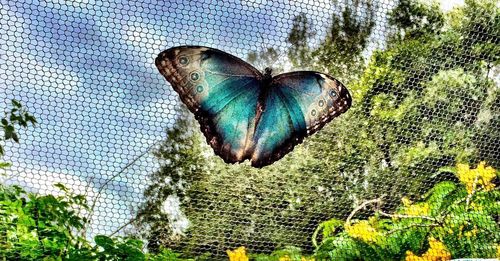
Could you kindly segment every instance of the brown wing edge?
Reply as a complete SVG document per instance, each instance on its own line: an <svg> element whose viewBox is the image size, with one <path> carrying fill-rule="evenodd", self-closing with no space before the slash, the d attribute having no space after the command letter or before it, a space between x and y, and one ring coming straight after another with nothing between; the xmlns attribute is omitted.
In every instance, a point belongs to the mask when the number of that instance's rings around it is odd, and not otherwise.
<svg viewBox="0 0 500 261"><path fill-rule="evenodd" d="M344 103L345 105L339 107L341 110L335 110L336 106L330 108L329 113L324 116L315 125L311 126L307 129L306 135L298 137L293 137L285 141L277 150L270 153L270 157L267 157L259 161L252 161L251 164L253 167L260 168L267 166L282 158L294 149L296 145L301 144L305 138L312 135L324 127L328 123L332 121L333 119L347 111L352 105L352 98L348 90L343 83L331 76L322 73L311 71L297 71L295 72L290 72L290 74L299 73L316 73L328 78L333 81L340 89L339 98L334 102L337 104ZM289 73L278 75L278 77L285 76Z"/></svg>
<svg viewBox="0 0 500 261"><path fill-rule="evenodd" d="M174 64L176 63L175 56L175 50L186 48L204 48L227 55L247 65L255 73L257 77L262 77L262 74L257 70L239 58L219 50L213 48L201 46L180 46L176 47L170 48L160 53L155 60L155 64L160 72L171 85L174 90L178 93L181 100L194 115L200 125L200 129L204 135L207 143L211 146L215 154L223 159L224 162L230 164L241 163L250 157L245 154L243 158L239 160L231 154L231 147L224 147L222 141L222 137L217 133L215 125L208 115L202 111L194 100L183 92L182 88L177 88L176 84L180 82L182 78L182 76L175 72ZM161 64L162 61L165 61L166 71ZM168 74L167 71L172 72L172 74Z"/></svg>

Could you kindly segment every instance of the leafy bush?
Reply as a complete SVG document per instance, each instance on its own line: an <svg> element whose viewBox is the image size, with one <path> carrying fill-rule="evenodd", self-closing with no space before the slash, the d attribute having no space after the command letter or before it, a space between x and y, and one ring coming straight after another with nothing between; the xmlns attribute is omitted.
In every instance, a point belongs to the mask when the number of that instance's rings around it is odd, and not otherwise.
<svg viewBox="0 0 500 261"><path fill-rule="evenodd" d="M316 247L316 257L321 260L325 259L374 260L447 260L453 257L469 257L482 258L495 257L500 249L500 227L498 220L500 213L500 192L493 182L497 175L495 169L481 162L475 169L471 169L468 164L459 164L454 168L443 168L437 175L447 172L453 172L461 183L446 181L437 184L423 196L419 202L413 202L405 196L402 200L402 206L393 214L386 213L377 207L383 199L377 199L366 202L354 210L346 221L335 219L324 222L318 227L313 236ZM375 205L375 214L365 220L355 220L351 219L360 209ZM315 241L321 231L322 240L319 246Z"/></svg>
<svg viewBox="0 0 500 261"><path fill-rule="evenodd" d="M111 237L100 235L94 236L94 244L78 233L87 220L81 215L79 210L89 209L87 203L83 195L74 195L62 184L54 185L64 193L60 196L48 195L39 195L27 192L18 186L6 186L0 183L0 260L136 260L195 260L181 258L180 255L164 248L157 254L145 253L142 240L126 237Z"/></svg>
<svg viewBox="0 0 500 261"><path fill-rule="evenodd" d="M158 254L153 255L143 252L143 241L132 238L110 237L99 235L94 238L95 245L88 241L84 236L79 233L87 222L81 212L89 210L85 196L81 195L75 195L62 184L54 184L62 192L60 196L50 195L43 195L27 192L18 186L8 186L0 183L0 259L5 260L182 260L179 255L166 249L161 249ZM18 101L12 100L12 109L1 119L2 129L4 133L2 141L13 140L19 143L19 136L16 131L15 126L28 127L28 123L35 124L36 120ZM6 168L11 164L0 161L0 168ZM3 142L0 146L0 158L4 155Z"/></svg>

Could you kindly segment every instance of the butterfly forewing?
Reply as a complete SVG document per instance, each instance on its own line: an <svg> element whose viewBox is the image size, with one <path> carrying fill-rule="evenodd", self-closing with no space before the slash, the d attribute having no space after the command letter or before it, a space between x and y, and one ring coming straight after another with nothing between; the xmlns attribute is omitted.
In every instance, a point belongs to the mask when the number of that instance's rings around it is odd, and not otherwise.
<svg viewBox="0 0 500 261"><path fill-rule="evenodd" d="M159 70L171 84L174 89L179 93L181 99L195 115L201 126L202 131L217 155L221 156L226 162L240 162L244 160L251 134L249 127L255 123L256 109L262 74L250 65L238 58L218 50L205 47L184 46L169 49L161 53L156 60L156 64Z"/></svg>

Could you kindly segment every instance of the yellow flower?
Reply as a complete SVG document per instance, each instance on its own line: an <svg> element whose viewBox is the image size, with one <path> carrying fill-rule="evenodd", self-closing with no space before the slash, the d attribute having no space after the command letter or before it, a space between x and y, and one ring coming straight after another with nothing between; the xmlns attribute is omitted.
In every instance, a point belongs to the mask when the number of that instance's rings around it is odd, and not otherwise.
<svg viewBox="0 0 500 261"><path fill-rule="evenodd" d="M407 206L404 213L410 216L425 216L429 215L430 211L430 207L428 203L421 203L423 204L411 205Z"/></svg>
<svg viewBox="0 0 500 261"><path fill-rule="evenodd" d="M230 250L226 250L227 253L229 258L229 261L248 261L249 259L247 255L246 256L246 251L244 246L242 246L232 251Z"/></svg>
<svg viewBox="0 0 500 261"><path fill-rule="evenodd" d="M483 206L479 205L474 202L473 202L469 205L471 206L473 210L480 211L482 211L484 209Z"/></svg>
<svg viewBox="0 0 500 261"><path fill-rule="evenodd" d="M279 261L291 261L290 257L288 255L284 255L286 256L279 257Z"/></svg>
<svg viewBox="0 0 500 261"><path fill-rule="evenodd" d="M313 258L309 259L305 257L301 257L301 261L315 261L315 259Z"/></svg>
<svg viewBox="0 0 500 261"><path fill-rule="evenodd" d="M423 255L428 254L428 257L432 260L450 260L451 258L451 254L443 243L431 237L429 240L430 249L429 247L428 251Z"/></svg>
<svg viewBox="0 0 500 261"><path fill-rule="evenodd" d="M405 261L438 261L451 260L451 254L443 243L431 237L429 240L429 243L430 247L421 257L417 256L412 252L407 250L406 254Z"/></svg>
<svg viewBox="0 0 500 261"><path fill-rule="evenodd" d="M345 225L345 230L349 236L359 239L365 242L376 242L379 238L382 235L374 228L373 228L367 220L363 220L353 225L349 224Z"/></svg>
<svg viewBox="0 0 500 261"><path fill-rule="evenodd" d="M412 202L409 198L405 197L404 197L401 199L404 206L407 207L411 205L412 203Z"/></svg>
<svg viewBox="0 0 500 261"><path fill-rule="evenodd" d="M403 205L405 208L404 210L404 214L411 216L426 216L430 214L430 207L428 203L423 203L412 205L412 201L406 197L401 198Z"/></svg>
<svg viewBox="0 0 500 261"><path fill-rule="evenodd" d="M498 245L497 246L497 258L500 258L500 244Z"/></svg>
<svg viewBox="0 0 500 261"><path fill-rule="evenodd" d="M410 251L406 251L406 254L405 261L428 261L423 258L425 257L420 257L415 255L414 253Z"/></svg>
<svg viewBox="0 0 500 261"><path fill-rule="evenodd" d="M485 167L486 163L484 162L480 162L476 169L470 169L469 165L465 164L457 164L457 176L461 182L465 185L467 190L470 195L474 189L478 189L481 185L487 192L492 189L496 186L491 182L496 176L496 170L491 167L492 166ZM476 186L476 188L473 187Z"/></svg>

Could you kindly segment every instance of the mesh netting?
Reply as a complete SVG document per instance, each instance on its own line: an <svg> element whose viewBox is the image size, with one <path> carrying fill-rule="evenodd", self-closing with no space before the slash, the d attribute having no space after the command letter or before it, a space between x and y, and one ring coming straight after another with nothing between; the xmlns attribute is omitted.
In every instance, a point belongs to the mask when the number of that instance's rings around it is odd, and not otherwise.
<svg viewBox="0 0 500 261"><path fill-rule="evenodd" d="M10 145L4 158L14 164L1 179L8 184L18 184L38 193L60 193L52 184L60 181L75 192L86 196L94 210L86 213L91 219L85 234L90 238L97 234L136 235L146 240L150 251L156 251L162 246L193 256L207 252L215 258L226 257L226 250L244 246L252 253L267 253L289 246L294 246L309 254L316 250L311 240L318 225L333 218L354 223L380 213L391 216L406 200L416 202L440 182L448 181L458 185L467 183L448 168L467 163L472 170L483 166L500 167L500 106L498 66L500 25L497 4L483 1L470 1L455 9L444 10L437 5L405 1L268 1L264 0L234 1L54 1L0 1L0 100L17 99L38 119L37 127L19 130L22 137L20 144ZM181 104L178 96L155 67L154 60L161 51L179 45L211 46L242 58L260 69L271 65L276 71L315 70L329 74L343 81L353 96L353 107L281 160L268 167L256 170L247 164L227 165L208 147L196 121ZM495 213L492 222L494 228L484 241L499 244L498 228L499 216ZM498 180L493 178L474 185L494 186ZM475 256L458 250L453 257ZM317 241L326 236L319 233Z"/></svg>

